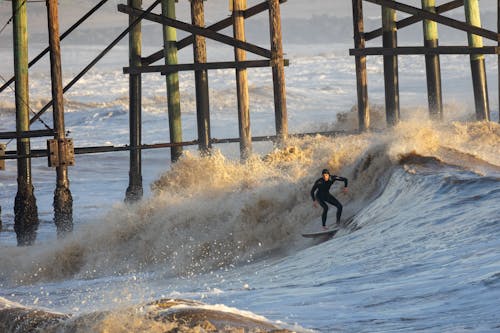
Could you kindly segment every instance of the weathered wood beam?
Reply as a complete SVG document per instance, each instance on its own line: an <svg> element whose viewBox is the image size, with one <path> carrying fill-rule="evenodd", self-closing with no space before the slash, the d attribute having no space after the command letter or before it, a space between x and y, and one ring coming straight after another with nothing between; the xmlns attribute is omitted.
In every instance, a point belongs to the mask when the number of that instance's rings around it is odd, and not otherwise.
<svg viewBox="0 0 500 333"><path fill-rule="evenodd" d="M272 64L273 86L275 113L276 134L279 138L279 145L284 144L288 134L288 123L286 99L286 93L285 78L283 62L283 52L282 37L281 18L280 5L278 0L268 0L269 4L269 16L270 42L272 54Z"/></svg>
<svg viewBox="0 0 500 333"><path fill-rule="evenodd" d="M271 51L253 44L246 42L240 41L231 37L216 32L207 28L196 26L180 21L152 13L145 13L144 11L132 8L122 4L118 4L118 11L128 14L139 15L144 15L144 19L166 25L200 36L206 37L225 44L243 49L247 51L266 58L271 58Z"/></svg>
<svg viewBox="0 0 500 333"><path fill-rule="evenodd" d="M240 68L238 69L249 68L271 67L271 60L249 60L238 62L232 61L206 63L188 64L166 65L154 65L142 67L123 67L123 74L151 73L160 73L164 75L169 73L181 71L204 70L227 69ZM284 59L283 63L285 67L289 65L289 59Z"/></svg>
<svg viewBox="0 0 500 333"><path fill-rule="evenodd" d="M28 61L28 25L27 2L20 0L12 0L13 26L13 40L15 87L16 123L16 131L19 132L29 131L29 94ZM14 227L17 238L17 242L19 246L33 245L35 241L39 222L38 213L32 178L31 163L31 158L21 158L17 160L17 176L18 190L15 199L14 209L15 215L15 220ZM31 150L29 138L17 138L17 154L22 155L29 155Z"/></svg>
<svg viewBox="0 0 500 333"><path fill-rule="evenodd" d="M372 47L361 49L350 49L348 53L352 56L371 55L412 55L452 54L500 54L500 47L496 46L484 46L479 48L464 46L439 46L435 48L417 47L398 47L394 48Z"/></svg>
<svg viewBox="0 0 500 333"><path fill-rule="evenodd" d="M120 146L102 146L80 147L74 148L76 155L105 153L110 152L116 152L129 151L135 149L139 149L143 150L169 148L179 146L191 146L198 145L198 140L192 140L175 143L165 143L143 144L139 147L132 147L128 145ZM0 156L0 160L12 160L20 158L39 158L48 156L48 151L44 149L33 149L30 154L21 156L16 154L16 151L6 151L4 156ZM326 136L351 135L359 133L356 129L352 131L335 131L317 132L299 133L289 134L289 137L300 137L321 135ZM210 142L215 144L230 143L236 143L240 142L240 138L224 138L220 139L211 137ZM278 141L278 136L274 135L269 135L267 136L252 136L252 142Z"/></svg>
<svg viewBox="0 0 500 333"><path fill-rule="evenodd" d="M371 3L390 8L420 17L422 19L426 19L466 32L478 35L494 41L498 41L499 39L497 33L489 30L478 27L468 25L467 23L453 19L437 14L433 13L411 6L394 1L390 0L363 0Z"/></svg>
<svg viewBox="0 0 500 333"><path fill-rule="evenodd" d="M61 55L59 29L59 17L58 4L57 0L46 0L49 38L51 75L51 80L53 107L54 138L58 143L57 155L60 162L56 167L56 188L54 192L54 199L53 203L54 211L54 222L56 226L58 237L63 237L73 230L73 199L70 189L68 172L66 144L64 113L63 92L63 85Z"/></svg>
<svg viewBox="0 0 500 333"><path fill-rule="evenodd" d="M476 115L476 120L489 121L490 119L489 101L488 94L485 59L484 54L471 54L470 56L472 83L475 103ZM480 11L479 6L479 0L464 0L464 9L467 23L473 26L481 27ZM479 48L483 46L483 41L481 37L473 34L468 33L468 45L471 47L477 47Z"/></svg>
<svg viewBox="0 0 500 333"><path fill-rule="evenodd" d="M437 55L425 55L427 89L429 113L431 119L438 120L443 120L443 114L442 91L441 80L440 57ZM424 47L431 48L436 48L439 44L437 23L429 20L424 20L423 23ZM435 12L436 8L435 4L436 0L421 0L422 8L428 11Z"/></svg>
<svg viewBox="0 0 500 333"><path fill-rule="evenodd" d="M28 131L14 132L15 131L7 132L0 132L0 139L11 139L24 138L43 137L47 137L55 135L53 130L30 130L32 131Z"/></svg>
<svg viewBox="0 0 500 333"><path fill-rule="evenodd" d="M241 139L240 144L240 156L242 161L246 161L251 155L252 147L250 121L250 112L249 99L247 68L236 68L236 83L237 97L238 113L239 135ZM233 34L235 38L242 41L246 40L245 35L245 19L243 14L247 6L247 0L231 0L233 12L232 15L234 23L233 24ZM235 47L234 52L236 62L242 62L246 61L246 52Z"/></svg>
<svg viewBox="0 0 500 333"><path fill-rule="evenodd" d="M211 145L210 141L211 135L210 117L209 96L209 88L208 71L203 69L194 71L196 99L197 121L197 126L199 145L198 144L199 150L202 155L206 155L210 154ZM207 63L206 41L204 37L200 35L194 35L193 52L193 63L198 64ZM194 27L203 28L205 25L204 7L203 0L191 0L191 22Z"/></svg>
<svg viewBox="0 0 500 333"><path fill-rule="evenodd" d="M140 147L142 139L142 78L140 73L129 75L129 141L131 147ZM134 149L130 151L129 164L129 184L126 190L125 202L135 202L143 198L142 168L142 153L140 149ZM133 27L129 33L129 65L136 67L141 66L142 38L142 30L141 25L141 21ZM132 8L141 8L142 0L128 0L127 3ZM141 16L132 14L129 17L129 26L132 26L135 21Z"/></svg>
<svg viewBox="0 0 500 333"><path fill-rule="evenodd" d="M267 1L266 1L249 8L244 11L243 15L245 19L249 18L269 9L269 5ZM224 19L211 25L205 28L215 31L219 31L229 27L232 25L232 17L228 17ZM163 50L159 50L151 55L142 59L143 65L149 65L163 58ZM177 49L180 50L192 44L194 39L193 35L190 35L181 40L177 42ZM280 0L280 3L284 3L288 0Z"/></svg>
<svg viewBox="0 0 500 333"><path fill-rule="evenodd" d="M463 0L455 0L436 7L436 14L440 14L463 6ZM396 26L398 30L423 20L423 18L414 15L401 20L396 22ZM365 40L368 41L378 37L382 36L382 27L369 32L364 33Z"/></svg>
<svg viewBox="0 0 500 333"><path fill-rule="evenodd" d="M366 56L356 56L355 59L356 73L357 95L358 117L358 127L360 131L365 131L369 129L370 125L370 118L368 98L367 76L366 61ZM353 21L354 45L356 49L361 49L365 48L365 41L363 33L364 29L363 8L362 0L352 0Z"/></svg>
<svg viewBox="0 0 500 333"><path fill-rule="evenodd" d="M397 55L384 55L383 59L385 98L386 122L389 126L394 126L399 122L400 118L399 84L399 78L398 59ZM382 43L384 48L397 48L397 43L396 12L396 10L385 7L381 7L382 18L383 36Z"/></svg>
<svg viewBox="0 0 500 333"><path fill-rule="evenodd" d="M166 73L167 103L167 110L169 122L169 130L170 142L182 142L182 136L181 102L179 82L179 75L177 71L175 72ZM167 26L162 26L164 43L163 54L165 59L164 62L165 65L178 65L177 35L177 31L175 28ZM176 18L176 0L162 0L162 15L174 19ZM173 147L170 149L171 161L174 162L178 161L183 152L182 147ZM147 66L143 62L141 66Z"/></svg>

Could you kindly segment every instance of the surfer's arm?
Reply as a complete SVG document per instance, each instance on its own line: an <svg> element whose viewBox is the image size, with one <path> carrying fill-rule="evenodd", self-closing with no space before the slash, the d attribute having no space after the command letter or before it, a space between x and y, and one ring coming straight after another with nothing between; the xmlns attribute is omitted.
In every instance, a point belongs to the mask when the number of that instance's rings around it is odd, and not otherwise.
<svg viewBox="0 0 500 333"><path fill-rule="evenodd" d="M318 188L318 181L315 181L315 182L312 188L310 193L313 201L317 200L315 198L315 193Z"/></svg>
<svg viewBox="0 0 500 333"><path fill-rule="evenodd" d="M336 180L343 181L344 183L344 187L347 188L348 186L348 179L344 177L338 176L334 176L335 181Z"/></svg>

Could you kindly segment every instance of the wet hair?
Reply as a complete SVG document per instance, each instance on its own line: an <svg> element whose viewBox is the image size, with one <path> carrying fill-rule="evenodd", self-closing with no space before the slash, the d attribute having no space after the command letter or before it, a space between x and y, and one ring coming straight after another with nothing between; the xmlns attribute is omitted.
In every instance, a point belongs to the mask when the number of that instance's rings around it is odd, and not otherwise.
<svg viewBox="0 0 500 333"><path fill-rule="evenodd" d="M328 170L329 169L323 169L322 172L322 174L330 174Z"/></svg>

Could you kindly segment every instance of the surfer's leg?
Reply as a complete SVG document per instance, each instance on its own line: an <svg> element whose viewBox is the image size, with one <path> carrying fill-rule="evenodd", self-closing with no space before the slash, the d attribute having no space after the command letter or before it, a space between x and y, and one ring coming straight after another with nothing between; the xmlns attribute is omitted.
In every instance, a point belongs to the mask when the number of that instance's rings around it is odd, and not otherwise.
<svg viewBox="0 0 500 333"><path fill-rule="evenodd" d="M330 204L334 205L337 208L336 221L338 225L340 222L342 212L343 208L342 204L333 196L331 194L327 200Z"/></svg>
<svg viewBox="0 0 500 333"><path fill-rule="evenodd" d="M322 226L324 227L326 226L326 222L328 210L328 207L326 203L322 199L318 199L319 204L320 204L323 209L322 218Z"/></svg>

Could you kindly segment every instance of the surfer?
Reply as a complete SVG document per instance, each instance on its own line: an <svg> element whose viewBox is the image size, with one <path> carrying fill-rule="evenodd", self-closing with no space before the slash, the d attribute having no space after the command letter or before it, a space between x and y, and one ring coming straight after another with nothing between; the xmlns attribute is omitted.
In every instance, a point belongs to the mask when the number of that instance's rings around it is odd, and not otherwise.
<svg viewBox="0 0 500 333"><path fill-rule="evenodd" d="M336 180L343 181L344 185L343 191L347 194L348 186L348 182L347 178L334 175L330 175L329 171L326 169L322 169L322 177L316 180L311 190L311 196L314 202L312 206L317 207L318 202L323 209L322 218L322 225L324 230L328 229L326 226L326 222L328 210L327 202L333 205L337 208L336 222L339 226L343 207L341 203L329 192L330 188Z"/></svg>

